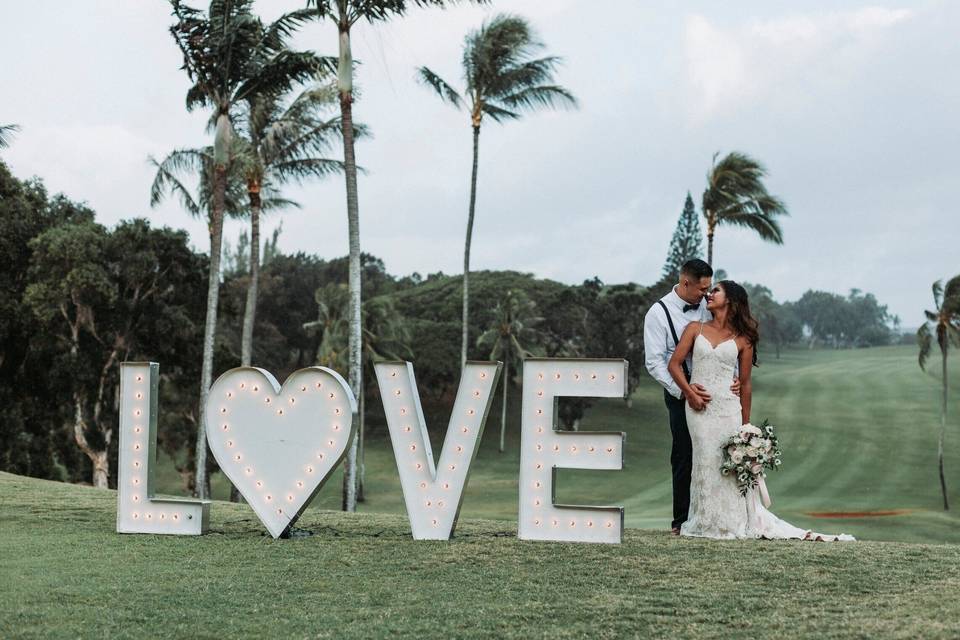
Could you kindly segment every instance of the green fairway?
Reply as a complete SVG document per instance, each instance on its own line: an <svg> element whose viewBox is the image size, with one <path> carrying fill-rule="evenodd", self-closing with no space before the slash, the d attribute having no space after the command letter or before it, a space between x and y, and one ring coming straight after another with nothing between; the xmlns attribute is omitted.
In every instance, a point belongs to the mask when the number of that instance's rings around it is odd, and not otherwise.
<svg viewBox="0 0 960 640"><path fill-rule="evenodd" d="M936 467L937 436L939 427L939 380L917 368L915 347L900 346L857 350L788 350L780 360L767 353L755 375L754 422L767 418L778 427L785 460L784 469L768 478L775 513L798 525L822 531L851 533L862 539L923 542L960 542L960 384L954 376L946 460L949 487L956 505L952 512L943 513ZM628 527L663 529L668 526L671 510L669 457L670 441L661 389L646 375L629 409L623 401L597 401L584 420L584 429L615 429L627 432L626 468L619 472L561 471L558 496L564 502L625 505ZM519 393L514 393L509 412L507 453L496 451L499 422L499 396L495 399L481 451L474 463L462 511L462 517L515 520L517 508ZM367 502L359 506L362 512L405 513L390 440L382 436L367 440ZM340 477L332 477L314 504L321 508L335 509L339 504ZM170 494L179 492L179 479L169 465L161 469L161 487ZM814 517L808 514L847 514L890 511L898 514L861 517ZM228 489L218 473L214 482L214 496L224 498ZM434 450L438 452L444 424L432 424ZM371 404L371 423L377 423L379 402Z"/></svg>
<svg viewBox="0 0 960 640"><path fill-rule="evenodd" d="M960 635L960 546L895 543L729 542L676 539L663 532L628 530L622 546L519 542L513 523L484 520L463 521L453 542L414 542L403 516L309 510L301 524L317 533L313 537L275 541L263 534L259 523L244 505L213 504L210 534L200 538L115 534L115 492L0 474L0 538L0 638L147 637L200 638L259 637L469 637L514 638L549 637L831 638L854 637L951 638Z"/></svg>

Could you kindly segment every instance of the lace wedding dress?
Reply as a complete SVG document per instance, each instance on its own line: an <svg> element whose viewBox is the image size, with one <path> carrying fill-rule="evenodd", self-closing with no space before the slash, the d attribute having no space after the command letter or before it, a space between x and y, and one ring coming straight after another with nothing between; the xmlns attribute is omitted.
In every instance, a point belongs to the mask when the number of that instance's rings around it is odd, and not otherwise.
<svg viewBox="0 0 960 640"><path fill-rule="evenodd" d="M703 411L697 412L686 406L686 416L693 447L693 455L689 518L681 527L681 535L722 539L764 538L769 539L812 539L853 541L853 536L820 534L796 527L778 518L763 506L757 491L751 490L741 497L734 478L720 474L722 459L721 445L728 438L737 434L742 423L740 399L730 391L738 358L738 347L732 338L715 346L701 333L694 341L693 352L692 383L698 383L704 386L712 398Z"/></svg>

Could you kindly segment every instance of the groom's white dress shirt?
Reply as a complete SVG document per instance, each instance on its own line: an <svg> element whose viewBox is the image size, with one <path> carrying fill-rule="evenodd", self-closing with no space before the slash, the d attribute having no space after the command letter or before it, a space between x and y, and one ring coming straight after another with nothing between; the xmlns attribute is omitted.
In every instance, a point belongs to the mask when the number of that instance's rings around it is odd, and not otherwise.
<svg viewBox="0 0 960 640"><path fill-rule="evenodd" d="M645 315L644 324L644 337L645 365L650 375L674 397L679 399L683 396L681 390L668 371L668 363L676 346L661 304L654 303ZM676 293L676 286L668 294L661 298L670 314L679 339L690 322L699 321L708 322L713 316L706 309L706 300L701 300L697 308L684 312L683 308L688 304ZM686 358L688 371L692 365L692 353Z"/></svg>

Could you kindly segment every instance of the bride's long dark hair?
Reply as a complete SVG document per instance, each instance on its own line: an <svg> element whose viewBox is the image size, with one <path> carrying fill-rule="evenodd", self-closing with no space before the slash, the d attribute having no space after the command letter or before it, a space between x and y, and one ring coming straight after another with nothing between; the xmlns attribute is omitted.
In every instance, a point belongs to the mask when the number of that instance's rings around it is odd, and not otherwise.
<svg viewBox="0 0 960 640"><path fill-rule="evenodd" d="M747 338L753 349L752 364L758 367L759 322L752 316L750 309L748 295L744 287L731 280L723 280L718 284L723 288L729 306L728 321L730 326L736 335L740 335Z"/></svg>

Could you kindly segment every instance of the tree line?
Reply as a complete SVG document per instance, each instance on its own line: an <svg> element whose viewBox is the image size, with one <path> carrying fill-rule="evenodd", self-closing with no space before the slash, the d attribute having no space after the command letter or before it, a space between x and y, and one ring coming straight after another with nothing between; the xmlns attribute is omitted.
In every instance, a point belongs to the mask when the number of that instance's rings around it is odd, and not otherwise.
<svg viewBox="0 0 960 640"><path fill-rule="evenodd" d="M0 310L0 463L3 469L22 474L111 486L115 479L119 363L129 359L161 362L160 447L175 463L187 490L196 490L196 444L199 418L194 383L201 374L210 256L191 250L186 232L152 227L146 219L127 220L110 229L96 223L94 211L61 195L49 196L40 180L19 180L0 162L0 231L3 301ZM572 286L512 271L474 273L467 358L505 361L502 394L517 388L523 357L626 357L630 363L629 389L633 392L643 375L642 319L647 309L674 284L668 276L651 285L605 283L595 278ZM362 253L362 357L367 365L381 358L413 360L429 425L445 425L460 377L462 278L452 274L392 276L379 258ZM258 311L250 360L282 379L299 368L319 363L342 371L349 363L349 256L327 260L307 253L285 254L278 249L276 234L266 242L259 274ZM767 345L779 347L800 342L807 347L812 334L852 336L828 346L861 346L884 343L880 325L889 317L872 295L855 292L846 297L811 291L795 302L778 303L762 285L748 285ZM244 361L244 326L251 275L247 262L253 245L243 237L225 253L211 371L219 373ZM360 394L362 432L380 433L384 426L374 381L368 378ZM568 399L560 407L561 426L574 430L590 404L586 399ZM868 328L855 330L823 318L830 309L842 316L860 308ZM506 415L493 417L505 447ZM357 489L362 499L362 454L359 450Z"/></svg>

